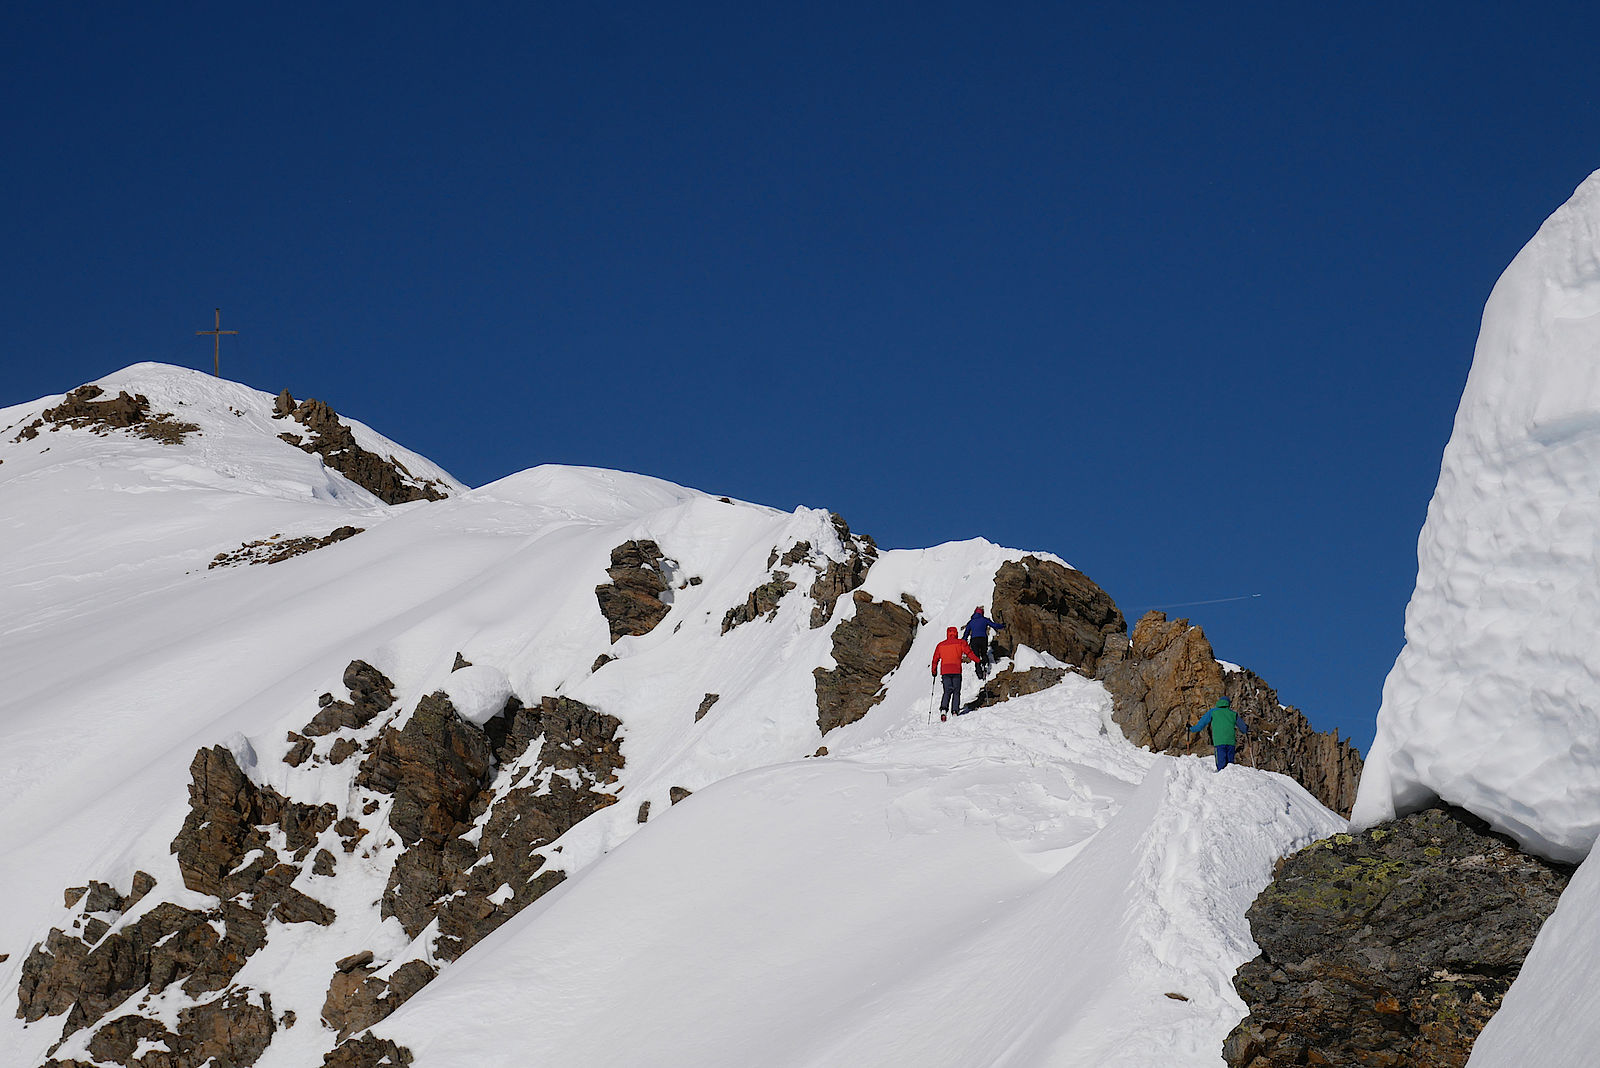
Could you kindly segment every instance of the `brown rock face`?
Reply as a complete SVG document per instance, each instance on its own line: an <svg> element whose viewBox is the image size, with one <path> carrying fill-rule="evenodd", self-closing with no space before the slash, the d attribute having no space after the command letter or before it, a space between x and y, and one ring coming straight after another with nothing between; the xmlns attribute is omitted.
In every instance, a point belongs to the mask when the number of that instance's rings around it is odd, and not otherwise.
<svg viewBox="0 0 1600 1068"><path fill-rule="evenodd" d="M382 457L363 448L357 443L351 430L326 403L313 399L304 400L287 412L282 411L285 399L292 400L286 389L279 397L275 418L289 418L305 427L310 434L307 440L296 434L282 434L281 438L308 453L320 455L326 464L390 505L419 500L440 500L449 495L437 481L414 477L398 459Z"/></svg>
<svg viewBox="0 0 1600 1068"><path fill-rule="evenodd" d="M396 1045L393 1041L369 1035L363 1035L342 1043L325 1057L322 1068L404 1068L413 1062L413 1054L404 1047Z"/></svg>
<svg viewBox="0 0 1600 1068"><path fill-rule="evenodd" d="M1169 620L1160 612L1150 612L1138 622L1125 657L1110 656L1100 670L1100 677L1112 694L1114 701L1113 719L1132 743L1165 752L1185 752L1193 743L1187 729L1224 693L1224 675L1202 630L1185 619Z"/></svg>
<svg viewBox="0 0 1600 1068"><path fill-rule="evenodd" d="M413 960L402 965L387 979L376 977L369 962L336 971L327 993L321 1014L323 1023L337 1032L339 1041L384 1019L437 975L436 970L421 960Z"/></svg>
<svg viewBox="0 0 1600 1068"><path fill-rule="evenodd" d="M459 718L443 691L423 698L401 731L384 730L372 755L362 765L356 784L395 796L388 822L405 844L412 845L425 838L440 844L470 817L472 802L489 781L492 760L489 742L483 730Z"/></svg>
<svg viewBox="0 0 1600 1068"><path fill-rule="evenodd" d="M533 852L617 798L607 791L622 764L619 720L567 698L545 698L529 709L514 701L482 730L457 718L443 693L425 697L403 730L386 729L359 777L365 786L396 796L389 824L409 847L398 857L382 902L383 915L396 917L413 938L437 918L440 932L433 948L438 957L451 961L565 878L563 872L542 870L545 859ZM489 790L491 754L502 767L531 762L519 784L498 793ZM394 999L393 986L382 992L363 984L364 1000L380 1007ZM488 815L476 844L460 837L485 811ZM544 739L532 762L525 760L531 743Z"/></svg>
<svg viewBox="0 0 1600 1068"><path fill-rule="evenodd" d="M41 417L22 429L13 441L19 442L35 438L46 423L53 424L52 430L64 428L88 429L98 434L107 434L114 430L129 430L137 436L167 444L181 444L189 433L198 433L199 426L176 420L171 413L150 413L150 403L143 394L130 395L124 390L111 400L97 400L105 393L100 386L89 384L77 388L67 395L59 405L45 410Z"/></svg>
<svg viewBox="0 0 1600 1068"><path fill-rule="evenodd" d="M779 603L785 594L796 587L786 571L774 571L770 580L757 587L748 596L745 602L730 609L724 614L721 633L725 634L739 625L759 619L771 619L776 614Z"/></svg>
<svg viewBox="0 0 1600 1068"><path fill-rule="evenodd" d="M364 661L355 660L347 667L343 676L343 685L351 693L348 701L334 700L330 694L326 695L318 713L301 731L307 737L322 737L344 728L361 728L366 726L380 713L391 707L394 703L393 684L379 671Z"/></svg>
<svg viewBox="0 0 1600 1068"><path fill-rule="evenodd" d="M1131 742L1165 752L1211 753L1209 738L1192 735L1187 731L1220 696L1227 695L1251 729L1239 751L1240 762L1291 776L1329 808L1348 816L1363 765L1359 753L1335 734L1317 733L1298 709L1281 705L1275 692L1251 671L1223 671L1203 631L1185 619L1170 620L1161 612L1150 612L1138 622L1126 653L1109 655L1102 663L1099 676L1114 696L1114 719Z"/></svg>
<svg viewBox="0 0 1600 1068"><path fill-rule="evenodd" d="M595 592L602 615L607 619L612 644L625 635L641 635L649 633L670 611L670 606L659 598L670 589L662 570L663 554L657 543L649 539L624 542L611 551L611 565L606 571L612 582L596 586Z"/></svg>
<svg viewBox="0 0 1600 1068"><path fill-rule="evenodd" d="M1297 708L1281 704L1275 691L1251 670L1224 673L1225 691L1234 707L1240 709L1254 734L1245 742L1244 755L1252 766L1285 774L1299 782L1325 805L1347 819L1353 805L1364 763L1358 751L1335 732L1316 732Z"/></svg>
<svg viewBox="0 0 1600 1068"><path fill-rule="evenodd" d="M114 1052L128 1042L167 1033L165 1026L130 1013L100 1026L104 1016L144 988L154 995L177 982L191 998L222 989L224 995L182 1011L169 1047L174 1053L170 1068L195 1068L214 1057L242 1066L251 1064L270 1041L275 1027L268 1001L230 983L249 958L266 943L268 922L329 924L336 918L330 908L292 886L302 862L337 814L333 804L314 806L290 801L274 791L255 786L241 770L232 752L220 746L198 752L191 766L190 813L172 846L187 888L223 899L217 908L201 912L164 900L112 934L110 925L157 886L151 876L139 873L128 896L96 881L76 898L81 917L74 925L80 936L58 928L28 954L19 986L19 1015L30 1021L64 1013L63 1038L85 1027L96 1028L90 1046ZM283 858L270 842L280 832L293 857Z"/></svg>
<svg viewBox="0 0 1600 1068"><path fill-rule="evenodd" d="M811 588L810 595L815 603L810 622L812 629L820 628L831 619L837 602L840 597L859 588L865 580L868 571L877 558L878 550L872 538L866 535L853 535L845 520L836 513L830 513L832 524L845 550L845 560L839 562L818 553L814 561L818 569L818 575Z"/></svg>
<svg viewBox="0 0 1600 1068"><path fill-rule="evenodd" d="M1012 655L1019 644L1044 652L1092 677L1108 642L1120 645L1127 626L1121 612L1106 592L1081 573L1054 562L1028 555L1019 561L1008 561L996 572L991 616L1006 626L991 639L996 657Z"/></svg>
<svg viewBox="0 0 1600 1068"><path fill-rule="evenodd" d="M884 696L883 679L900 664L911 647L917 630L917 618L910 610L898 604L873 600L868 594L858 590L853 595L856 609L854 617L839 624L834 631L832 653L837 666L831 670L818 667L815 671L819 729L825 734L832 729L858 721Z"/></svg>
<svg viewBox="0 0 1600 1068"><path fill-rule="evenodd" d="M233 990L223 996L195 1007L182 1010L179 1015L179 1031L190 1059L187 1063L199 1066L207 1063L253 1065L270 1043L276 1029L269 996L261 995L258 1005L243 991Z"/></svg>
<svg viewBox="0 0 1600 1068"><path fill-rule="evenodd" d="M1483 1025L1494 1014L1571 872L1517 852L1509 841L1488 832L1487 825L1459 809L1433 809L1357 834L1338 834L1289 857L1247 913L1262 955L1241 967L1234 982L1251 1013L1228 1037L1222 1050L1229 1068L1273 1068L1280 1065L1358 1065L1376 1068L1462 1068Z"/></svg>

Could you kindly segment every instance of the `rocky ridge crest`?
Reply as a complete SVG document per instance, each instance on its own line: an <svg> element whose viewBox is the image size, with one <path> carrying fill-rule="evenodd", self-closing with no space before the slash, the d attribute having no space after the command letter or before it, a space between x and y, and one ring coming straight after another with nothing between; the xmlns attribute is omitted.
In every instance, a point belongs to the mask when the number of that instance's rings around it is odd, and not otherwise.
<svg viewBox="0 0 1600 1068"><path fill-rule="evenodd" d="M448 496L447 489L435 480L415 477L398 458L380 456L357 444L353 431L326 402L309 399L297 403L286 388L280 393L275 404L274 418L286 418L304 427L306 432L283 432L280 439L308 453L321 456L326 465L372 493L387 505L420 500L441 500Z"/></svg>

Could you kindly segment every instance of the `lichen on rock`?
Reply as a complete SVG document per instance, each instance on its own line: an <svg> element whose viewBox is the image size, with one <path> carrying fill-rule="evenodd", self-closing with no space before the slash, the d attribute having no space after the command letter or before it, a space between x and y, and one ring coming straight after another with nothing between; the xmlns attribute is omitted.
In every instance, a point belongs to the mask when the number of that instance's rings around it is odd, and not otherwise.
<svg viewBox="0 0 1600 1068"><path fill-rule="evenodd" d="M1223 1051L1229 1068L1264 1068L1296 1064L1369 1065L1384 1068L1461 1068L1478 1033L1495 1011L1570 877L1570 870L1521 853L1479 819L1459 809L1434 808L1358 834L1337 834L1288 857L1248 911L1251 933L1262 953L1239 969L1234 984L1251 1013L1227 1038Z"/></svg>

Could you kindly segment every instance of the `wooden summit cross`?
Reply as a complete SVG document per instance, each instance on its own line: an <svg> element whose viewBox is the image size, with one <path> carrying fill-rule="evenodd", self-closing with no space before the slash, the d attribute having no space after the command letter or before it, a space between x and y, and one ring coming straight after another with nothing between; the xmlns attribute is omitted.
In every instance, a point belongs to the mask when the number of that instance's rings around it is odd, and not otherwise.
<svg viewBox="0 0 1600 1068"><path fill-rule="evenodd" d="M220 378L220 337L224 334L233 335L239 334L237 330L221 330L220 325L220 308L216 308L215 328L211 331L196 331L196 336L205 335L214 336L214 375Z"/></svg>

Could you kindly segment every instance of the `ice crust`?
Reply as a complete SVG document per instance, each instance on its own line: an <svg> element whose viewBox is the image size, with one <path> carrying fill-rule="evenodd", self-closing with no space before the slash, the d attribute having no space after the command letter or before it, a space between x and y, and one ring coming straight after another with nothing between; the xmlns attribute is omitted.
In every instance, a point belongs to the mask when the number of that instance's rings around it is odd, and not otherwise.
<svg viewBox="0 0 1600 1068"><path fill-rule="evenodd" d="M1352 824L1362 828L1441 800L1470 809L1531 852L1571 863L1586 856L1600 832L1600 538L1600 175L1597 171L1544 224L1501 276L1487 303L1471 369L1420 540L1418 581L1406 614L1406 643L1386 682L1376 735L1353 812Z"/></svg>

